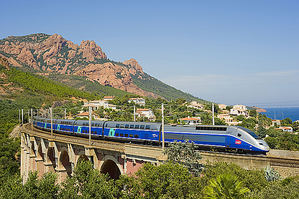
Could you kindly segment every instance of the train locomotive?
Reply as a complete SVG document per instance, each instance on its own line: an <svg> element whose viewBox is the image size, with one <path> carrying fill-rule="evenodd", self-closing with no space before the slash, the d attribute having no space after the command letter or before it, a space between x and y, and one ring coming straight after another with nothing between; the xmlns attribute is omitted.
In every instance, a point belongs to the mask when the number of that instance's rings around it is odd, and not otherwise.
<svg viewBox="0 0 299 199"><path fill-rule="evenodd" d="M256 135L255 133L243 127L237 126L204 125L196 126L175 126L165 125L164 130L164 139L166 144L174 142L180 142L188 140L199 147L240 151L244 152L259 153L264 154L269 151L269 147L267 143ZM161 123L132 122L110 121L91 121L91 134L93 138L106 139L129 142L145 142L149 143L160 144L162 140L162 127ZM54 132L65 134L82 135L89 135L89 120L77 120L53 119L52 122ZM47 118L35 117L32 124L37 128L49 131L51 130L51 120Z"/></svg>

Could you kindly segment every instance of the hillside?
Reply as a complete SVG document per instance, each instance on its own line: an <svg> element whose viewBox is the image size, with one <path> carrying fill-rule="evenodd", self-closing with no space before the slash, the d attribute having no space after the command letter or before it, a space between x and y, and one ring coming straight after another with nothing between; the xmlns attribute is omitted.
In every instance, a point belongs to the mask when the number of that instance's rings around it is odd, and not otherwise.
<svg viewBox="0 0 299 199"><path fill-rule="evenodd" d="M94 82L89 80L84 77L72 75L58 74L49 74L47 77L52 80L57 81L55 82L60 82L73 88L89 92L93 92L99 95L119 96L123 96L129 94L128 92L108 86L104 86L97 82Z"/></svg>
<svg viewBox="0 0 299 199"><path fill-rule="evenodd" d="M98 93L98 87L104 94L113 93L121 93L116 90L108 89L104 87L111 87L139 95L157 98L158 97L169 99L184 98L188 100L194 100L203 101L199 99L172 87L152 77L148 74L144 73L142 68L135 59L127 60L121 63L109 60L106 55L98 45L93 41L82 41L79 46L57 34L50 35L39 33L25 36L11 36L4 39L0 40L0 57L5 57L12 66L18 67L48 76L55 80L61 80L61 75L65 75L65 82L71 86ZM68 77L67 75L76 75ZM93 81L95 85L91 85ZM81 76L81 78L74 76Z"/></svg>
<svg viewBox="0 0 299 199"><path fill-rule="evenodd" d="M0 128L0 132L10 132L11 128L18 122L18 109L24 109L46 107L52 105L54 101L69 101L78 102L83 99L90 100L95 99L101 97L95 93L87 92L72 88L44 77L27 72L24 72L18 69L9 66L4 58L0 58Z"/></svg>

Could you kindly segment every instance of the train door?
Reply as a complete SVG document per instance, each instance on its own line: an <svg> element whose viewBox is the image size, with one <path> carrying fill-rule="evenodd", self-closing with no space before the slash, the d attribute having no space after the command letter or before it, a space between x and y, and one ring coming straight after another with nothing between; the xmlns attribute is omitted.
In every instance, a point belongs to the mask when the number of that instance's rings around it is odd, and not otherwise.
<svg viewBox="0 0 299 199"><path fill-rule="evenodd" d="M228 135L226 137L226 147L230 147L229 148L233 146L234 146L234 144L235 140L233 136L235 136L237 133L237 129L233 128L229 128L228 131Z"/></svg>

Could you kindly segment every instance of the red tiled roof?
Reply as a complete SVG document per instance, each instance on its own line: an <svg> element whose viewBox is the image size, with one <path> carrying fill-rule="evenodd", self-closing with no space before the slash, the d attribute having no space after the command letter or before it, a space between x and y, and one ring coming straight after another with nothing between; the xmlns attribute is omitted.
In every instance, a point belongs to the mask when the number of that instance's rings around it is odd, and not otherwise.
<svg viewBox="0 0 299 199"><path fill-rule="evenodd" d="M149 111L149 109L137 109L137 111Z"/></svg>
<svg viewBox="0 0 299 199"><path fill-rule="evenodd" d="M196 120L201 120L197 118L195 118L189 117L191 118L187 117L185 118L181 118L181 120L187 120L185 121L193 120L191 121Z"/></svg>
<svg viewBox="0 0 299 199"><path fill-rule="evenodd" d="M89 116L89 113L87 112L84 112L77 114L77 116Z"/></svg>

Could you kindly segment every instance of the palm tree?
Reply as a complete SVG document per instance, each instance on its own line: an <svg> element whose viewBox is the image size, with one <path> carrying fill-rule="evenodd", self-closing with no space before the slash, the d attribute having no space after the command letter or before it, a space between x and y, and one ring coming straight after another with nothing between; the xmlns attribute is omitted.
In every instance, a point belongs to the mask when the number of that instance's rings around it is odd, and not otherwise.
<svg viewBox="0 0 299 199"><path fill-rule="evenodd" d="M211 179L209 185L205 188L204 193L204 198L209 199L241 199L245 197L245 193L249 192L249 189L243 186L242 182L234 175L226 173L221 175L217 176L217 178Z"/></svg>

